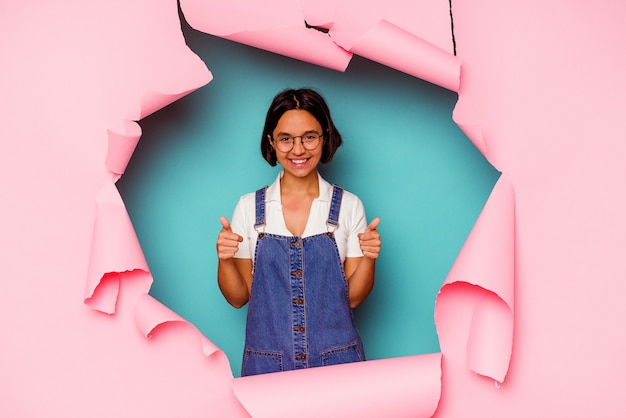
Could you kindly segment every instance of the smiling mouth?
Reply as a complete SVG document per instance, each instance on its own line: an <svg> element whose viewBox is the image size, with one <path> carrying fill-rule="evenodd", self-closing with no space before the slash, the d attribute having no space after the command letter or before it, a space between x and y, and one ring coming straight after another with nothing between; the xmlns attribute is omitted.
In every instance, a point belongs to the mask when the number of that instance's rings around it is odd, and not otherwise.
<svg viewBox="0 0 626 418"><path fill-rule="evenodd" d="M309 160L307 159L291 159L292 164L299 165L301 165L307 162Z"/></svg>

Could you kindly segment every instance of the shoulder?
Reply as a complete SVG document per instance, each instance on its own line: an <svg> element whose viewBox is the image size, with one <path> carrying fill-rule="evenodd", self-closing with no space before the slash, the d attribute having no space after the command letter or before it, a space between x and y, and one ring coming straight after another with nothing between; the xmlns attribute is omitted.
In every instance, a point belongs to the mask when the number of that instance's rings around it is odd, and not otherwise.
<svg viewBox="0 0 626 418"><path fill-rule="evenodd" d="M354 206L362 205L361 201L357 195L347 190L339 184L332 184L327 181L320 175L319 176L320 195L326 197L324 198L330 201L331 200L334 187L339 187L343 191L342 198L342 207L347 205L351 207Z"/></svg>
<svg viewBox="0 0 626 418"><path fill-rule="evenodd" d="M240 197L238 204L239 205L246 207L251 205L254 207L256 195L256 191L254 192L246 193Z"/></svg>
<svg viewBox="0 0 626 418"><path fill-rule="evenodd" d="M241 196L236 206L235 211L241 213L250 214L254 214L256 210L256 199L257 193L261 190L265 189L265 201L270 200L276 196L280 196L280 179L281 173L279 173L275 180L272 184L268 186L264 186L260 187L254 191L245 194Z"/></svg>
<svg viewBox="0 0 626 418"><path fill-rule="evenodd" d="M355 194L345 189L343 189L343 197L342 201L349 202L361 202L360 198Z"/></svg>
<svg viewBox="0 0 626 418"><path fill-rule="evenodd" d="M356 237L357 233L363 232L366 226L366 216L363 203L357 195L344 189L339 216L340 229L348 236ZM358 246L358 241L356 245Z"/></svg>
<svg viewBox="0 0 626 418"><path fill-rule="evenodd" d="M343 192L343 195L341 203L341 209L343 213L350 214L360 213L364 211L364 207L362 202L359 197L355 194L349 191L342 188Z"/></svg>
<svg viewBox="0 0 626 418"><path fill-rule="evenodd" d="M255 200L256 196L256 192L252 192L244 194L240 197L235 207L234 213L234 217L241 219L243 221L249 219L254 216L256 208Z"/></svg>

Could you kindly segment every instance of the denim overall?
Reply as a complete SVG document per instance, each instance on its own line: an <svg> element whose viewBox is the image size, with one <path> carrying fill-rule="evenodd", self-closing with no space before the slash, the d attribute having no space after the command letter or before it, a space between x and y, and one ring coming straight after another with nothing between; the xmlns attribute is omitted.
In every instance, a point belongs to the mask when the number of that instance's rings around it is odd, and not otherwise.
<svg viewBox="0 0 626 418"><path fill-rule="evenodd" d="M347 282L333 233L337 227L343 189L334 185L331 206L327 223L329 232L303 238L298 236L282 236L263 232L265 224L265 187L256 191L256 215L255 228L258 233L254 263L252 288L248 308L245 345L242 366L242 376L361 361L365 360L362 342L353 321L352 311L349 305Z"/></svg>

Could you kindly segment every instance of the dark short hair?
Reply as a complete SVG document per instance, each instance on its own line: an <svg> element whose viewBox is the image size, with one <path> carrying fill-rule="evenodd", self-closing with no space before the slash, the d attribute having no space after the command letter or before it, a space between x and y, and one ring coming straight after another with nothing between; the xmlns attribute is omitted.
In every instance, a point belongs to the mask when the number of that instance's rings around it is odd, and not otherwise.
<svg viewBox="0 0 626 418"><path fill-rule="evenodd" d="M268 110L261 139L261 152L265 160L272 166L276 166L277 162L276 154L268 139L268 134L271 139L273 132L284 113L290 110L300 109L305 110L312 114L322 127L323 141L323 146L321 160L322 163L327 163L331 161L337 149L342 143L342 138L331 117L329 108L326 102L320 94L313 90L308 88L302 88L300 89L287 89L282 91L275 96Z"/></svg>

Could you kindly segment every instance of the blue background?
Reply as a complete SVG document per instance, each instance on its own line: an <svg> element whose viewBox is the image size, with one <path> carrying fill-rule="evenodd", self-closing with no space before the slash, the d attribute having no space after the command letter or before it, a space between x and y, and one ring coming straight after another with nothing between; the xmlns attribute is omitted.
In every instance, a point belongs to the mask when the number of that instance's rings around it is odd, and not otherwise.
<svg viewBox="0 0 626 418"><path fill-rule="evenodd" d="M132 220L155 281L149 293L190 322L228 355L234 375L239 377L244 337L246 307L238 310L225 303L216 283L217 259L214 248L222 214L229 218L239 197L273 181L280 167L271 167L260 157L259 144L265 113L275 93L287 87L314 87L327 99L335 121L345 141L330 164L319 167L323 177L360 196L369 218L381 217L382 253L377 264L376 287L365 303L354 311L369 360L440 351L434 321L435 297L499 175L451 119L457 94L355 55L345 74L322 68L194 31L183 22L183 30L190 48L203 59L215 78L206 86L141 121L143 134L124 176L117 183Z"/></svg>

